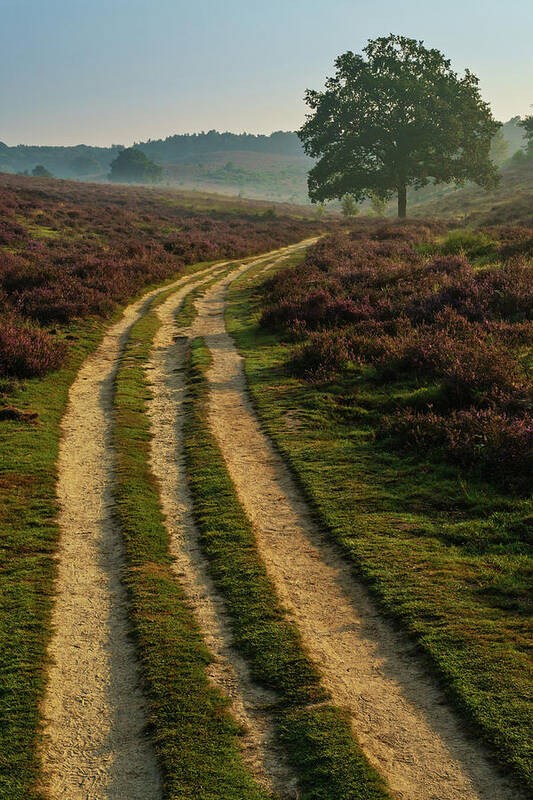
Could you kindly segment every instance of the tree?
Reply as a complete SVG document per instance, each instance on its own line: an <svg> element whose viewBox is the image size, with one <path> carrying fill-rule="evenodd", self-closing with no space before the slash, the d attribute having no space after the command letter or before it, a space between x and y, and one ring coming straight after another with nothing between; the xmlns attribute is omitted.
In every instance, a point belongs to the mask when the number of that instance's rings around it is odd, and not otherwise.
<svg viewBox="0 0 533 800"><path fill-rule="evenodd" d="M31 174L35 177L46 177L48 178L53 177L52 173L48 170L42 165L36 165L33 169Z"/></svg>
<svg viewBox="0 0 533 800"><path fill-rule="evenodd" d="M499 129L494 136L491 143L490 152L490 157L496 166L500 166L509 158L509 145L504 136L502 129Z"/></svg>
<svg viewBox="0 0 533 800"><path fill-rule="evenodd" d="M371 208L374 214L378 217L385 217L387 208L387 200L374 191L370 196L370 202Z"/></svg>
<svg viewBox="0 0 533 800"><path fill-rule="evenodd" d="M360 212L360 210L353 195L346 193L341 199L341 206L342 214L346 217L353 217L357 216Z"/></svg>
<svg viewBox="0 0 533 800"><path fill-rule="evenodd" d="M110 180L125 183L133 182L140 183L155 183L161 181L162 177L162 168L149 159L142 151L134 147L123 149L111 163L111 171L109 175Z"/></svg>
<svg viewBox="0 0 533 800"><path fill-rule="evenodd" d="M533 116L528 116L521 120L518 124L524 129L526 138L526 147L528 154L533 154Z"/></svg>
<svg viewBox="0 0 533 800"><path fill-rule="evenodd" d="M392 35L369 41L364 49L365 57L349 51L335 59L336 75L326 80L325 92L307 90L305 99L312 112L298 133L307 154L318 160L307 178L311 200L341 198L348 192L360 201L374 193L387 200L397 191L399 217L405 217L408 186L421 187L429 183L456 182L459 186L469 179L487 188L495 185L498 179L496 169L489 156L491 142L500 126L494 119L488 105L481 99L477 77L468 71L461 78L451 69L450 63L437 49L427 49L422 42L400 36Z"/></svg>
<svg viewBox="0 0 533 800"><path fill-rule="evenodd" d="M315 215L316 219L320 220L324 216L325 210L325 205L323 202L319 202L316 206L315 211Z"/></svg>

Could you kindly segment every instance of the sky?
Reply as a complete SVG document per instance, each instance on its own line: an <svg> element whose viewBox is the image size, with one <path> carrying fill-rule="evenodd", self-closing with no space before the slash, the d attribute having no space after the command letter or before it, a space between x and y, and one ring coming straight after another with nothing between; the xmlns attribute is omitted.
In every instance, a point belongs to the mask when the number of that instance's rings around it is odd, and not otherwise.
<svg viewBox="0 0 533 800"><path fill-rule="evenodd" d="M117 0L0 0L0 140L8 144L124 144L181 133L213 129L259 133L297 129L302 123L307 109L302 99L306 88L321 89L327 76L334 73L334 57L348 50L360 52L368 39L396 32L442 50L459 73L468 68L480 78L482 96L490 102L497 120L533 113L532 0L323 0Z"/></svg>

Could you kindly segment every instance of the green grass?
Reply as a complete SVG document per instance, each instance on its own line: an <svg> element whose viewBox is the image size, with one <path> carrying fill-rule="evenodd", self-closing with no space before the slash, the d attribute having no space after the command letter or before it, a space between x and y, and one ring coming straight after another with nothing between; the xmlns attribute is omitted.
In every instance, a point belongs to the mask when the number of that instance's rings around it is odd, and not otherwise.
<svg viewBox="0 0 533 800"><path fill-rule="evenodd" d="M250 665L253 678L276 692L278 700L275 712L278 733L299 778L301 800L363 800L389 797L382 781L368 764L351 733L349 721L341 711L330 704L315 667L304 652L296 629L287 621L259 555L251 526L238 500L222 456L208 426L208 385L206 375L211 356L201 338L193 341L187 372L188 388L184 434L186 465L202 549L207 558L210 572L224 600L231 622L236 645Z"/></svg>
<svg viewBox="0 0 533 800"><path fill-rule="evenodd" d="M270 795L256 783L243 764L238 743L240 729L228 712L228 700L209 683L205 667L213 660L206 648L192 611L172 570L167 529L163 521L156 482L149 467L150 435L146 406L149 396L144 369L159 322L155 314L151 311L132 327L116 380L114 437L117 452L116 513L126 546L127 568L125 578L130 598L131 617L151 704L154 739L163 772L165 798L197 798L201 800L265 800Z"/></svg>
<svg viewBox="0 0 533 800"><path fill-rule="evenodd" d="M293 350L276 335L259 328L261 278L251 274L235 282L230 290L227 324L244 358L249 389L264 426L290 466L324 530L337 542L353 565L356 575L368 583L385 612L399 620L412 637L475 735L481 734L507 772L514 775L531 791L533 787L533 688L531 611L533 577L532 500L504 494L493 487L466 477L453 467L388 451L374 439L375 422L386 409L417 391L415 385L392 385L381 387L358 370L334 385L310 385L291 377L287 365Z"/></svg>
<svg viewBox="0 0 533 800"><path fill-rule="evenodd" d="M246 259L241 262L231 261L227 268L217 272L216 276L208 281L193 289L186 295L175 316L175 322L178 327L186 327L191 326L197 316L196 301L199 297L204 295L207 290L216 282L220 280L235 269L239 263L246 263Z"/></svg>

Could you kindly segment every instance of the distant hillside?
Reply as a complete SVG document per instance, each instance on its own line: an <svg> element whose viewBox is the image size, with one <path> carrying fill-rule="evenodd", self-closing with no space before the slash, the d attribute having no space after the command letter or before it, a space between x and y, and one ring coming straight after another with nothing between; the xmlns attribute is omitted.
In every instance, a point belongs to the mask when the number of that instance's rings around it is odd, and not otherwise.
<svg viewBox="0 0 533 800"><path fill-rule="evenodd" d="M475 186L469 186L462 188L447 187L438 197L417 202L415 192L411 199L410 215L417 217L425 216L461 219L467 223L476 224L502 224L509 223L533 226L533 158L512 159L502 170L500 184L496 190L487 191Z"/></svg>
<svg viewBox="0 0 533 800"><path fill-rule="evenodd" d="M240 193L245 196L258 199L307 203L307 173L312 162L304 153L296 133L279 131L269 135L238 134L210 132L168 136L164 139L135 143L147 156L163 167L165 182L187 189L197 189L235 195ZM108 148L81 145L74 147L52 147L20 145L13 147L0 143L0 172L31 172L37 164L42 164L56 177L89 180L105 180L111 163L123 146L114 144Z"/></svg>
<svg viewBox="0 0 533 800"><path fill-rule="evenodd" d="M307 174L313 162L306 156L296 133L279 131L268 135L221 133L214 130L208 132L174 135L161 139L135 143L148 157L163 167L164 183L184 189L193 189L277 202L308 203ZM112 161L124 146L116 144L107 148L82 145L71 147L51 147L19 145L11 148L0 142L0 171L13 173L33 170L36 165L41 164L57 177L96 181L105 181ZM523 130L518 127L519 117L515 117L503 125L501 140L494 145L494 159L501 163L523 146ZM448 186L428 187L410 195L411 209L432 201L443 199L456 190Z"/></svg>

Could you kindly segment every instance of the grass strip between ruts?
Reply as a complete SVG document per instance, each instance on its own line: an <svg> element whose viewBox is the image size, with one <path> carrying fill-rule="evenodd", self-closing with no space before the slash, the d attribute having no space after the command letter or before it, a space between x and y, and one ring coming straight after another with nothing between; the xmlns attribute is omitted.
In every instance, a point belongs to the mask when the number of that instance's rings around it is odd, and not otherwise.
<svg viewBox="0 0 533 800"><path fill-rule="evenodd" d="M349 721L344 712L331 705L321 684L318 672L303 650L298 632L287 620L258 552L252 528L238 499L220 450L209 428L208 415L208 384L206 373L211 356L202 338L193 342L187 368L187 392L184 434L186 466L202 548L208 560L210 572L224 600L232 625L236 645L248 661L254 679L277 692L278 702L275 711L278 735L299 778L300 800L382 800L389 797L383 781L367 762L352 734Z"/></svg>
<svg viewBox="0 0 533 800"><path fill-rule="evenodd" d="M266 258L259 256L256 256L238 261L229 261L226 267L216 271L215 276L202 283L188 293L175 314L175 322L178 327L190 327L196 318L198 314L196 306L196 300L201 297L217 282L221 280L236 269L238 266L245 265L251 262L258 261L258 268L264 264Z"/></svg>
<svg viewBox="0 0 533 800"><path fill-rule="evenodd" d="M155 313L150 311L132 327L116 378L114 439L117 457L115 493L116 515L125 543L127 566L125 580L129 591L131 616L151 706L154 741L163 774L165 799L179 800L265 800L271 795L258 785L243 763L238 742L240 728L228 711L228 699L209 682L206 669L212 658L205 645L191 609L172 569L167 528L164 524L156 482L149 465L151 436L147 408L149 393L144 370L155 334L161 325Z"/></svg>

